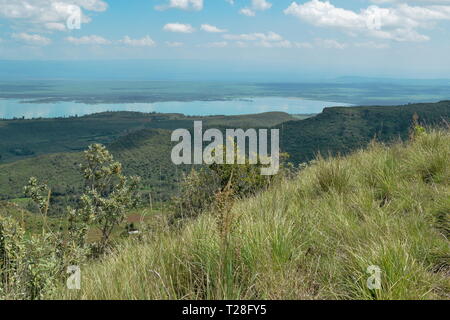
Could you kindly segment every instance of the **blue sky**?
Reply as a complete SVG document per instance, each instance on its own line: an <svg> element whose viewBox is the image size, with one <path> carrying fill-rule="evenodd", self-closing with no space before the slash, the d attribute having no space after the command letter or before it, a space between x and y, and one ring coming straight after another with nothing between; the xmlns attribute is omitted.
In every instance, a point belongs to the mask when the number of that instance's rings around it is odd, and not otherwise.
<svg viewBox="0 0 450 320"><path fill-rule="evenodd" d="M301 72L311 74L352 75L427 78L450 78L450 0L420 0L416 1L392 0L312 0L302 1L280 0L39 0L0 0L0 60L120 60L136 59L204 62L203 69L224 65L271 72ZM82 14L80 28L76 28L78 8Z"/></svg>

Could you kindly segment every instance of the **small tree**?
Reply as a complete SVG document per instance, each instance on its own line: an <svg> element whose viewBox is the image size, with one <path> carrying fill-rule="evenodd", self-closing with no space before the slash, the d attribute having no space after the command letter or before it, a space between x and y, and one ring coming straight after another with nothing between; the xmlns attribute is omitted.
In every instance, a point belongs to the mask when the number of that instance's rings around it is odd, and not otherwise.
<svg viewBox="0 0 450 320"><path fill-rule="evenodd" d="M412 120L412 124L410 129L410 133L409 134L410 140L415 140L417 137L424 136L422 135L426 134L426 130L419 122L419 115L416 113L414 113Z"/></svg>
<svg viewBox="0 0 450 320"><path fill-rule="evenodd" d="M198 170L192 169L190 173L186 175L180 184L180 190L178 195L172 199L173 203L172 208L174 219L191 218L195 217L203 211L208 210L214 202L215 195L221 188L221 187L218 175L213 171L206 168L201 168Z"/></svg>
<svg viewBox="0 0 450 320"><path fill-rule="evenodd" d="M39 183L36 177L30 177L28 184L24 188L24 192L26 196L30 197L31 199L37 206L41 215L42 215L44 224L43 233L45 232L45 227L48 231L47 217L50 204L51 193L51 189L45 184Z"/></svg>
<svg viewBox="0 0 450 320"><path fill-rule="evenodd" d="M120 163L114 160L113 156L109 152L103 145L97 144L92 144L85 152L86 163L81 166L85 181L85 191L80 200L81 204L79 209L70 211L71 231L74 236L75 234L79 242L83 242L88 230L88 226L92 224L96 225L101 232L101 239L98 245L99 254L109 245L110 237L115 227L123 222L129 209L137 205L137 201L136 192L138 187L139 177L127 177L122 174L122 167Z"/></svg>

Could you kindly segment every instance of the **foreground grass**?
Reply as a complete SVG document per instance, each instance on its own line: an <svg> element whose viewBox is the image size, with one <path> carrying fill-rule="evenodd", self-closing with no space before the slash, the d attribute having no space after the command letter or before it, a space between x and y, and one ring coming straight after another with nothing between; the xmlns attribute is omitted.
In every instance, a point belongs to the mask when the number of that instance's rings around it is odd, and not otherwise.
<svg viewBox="0 0 450 320"><path fill-rule="evenodd" d="M145 243L131 240L125 243L114 253L95 263L82 267L82 289L74 292L61 287L53 298L64 299L450 299L450 249L449 245L450 181L450 132L434 132L420 137L407 145L401 144L389 147L373 143L368 150L357 152L345 158L319 159L291 181L286 181L253 198L236 202L229 214L232 220L228 233L219 232L223 223L215 212L205 214L175 230L163 222L154 222ZM369 290L366 283L369 275L366 268L376 264L381 270L381 289Z"/></svg>

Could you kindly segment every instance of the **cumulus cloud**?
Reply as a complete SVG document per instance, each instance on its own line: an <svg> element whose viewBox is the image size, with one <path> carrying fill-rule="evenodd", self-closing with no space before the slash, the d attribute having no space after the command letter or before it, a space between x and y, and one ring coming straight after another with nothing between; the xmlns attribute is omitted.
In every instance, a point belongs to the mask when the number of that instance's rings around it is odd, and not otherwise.
<svg viewBox="0 0 450 320"><path fill-rule="evenodd" d="M290 41L285 39L280 35L274 32L269 32L265 33L257 33L235 34L229 34L223 35L224 40L233 41L236 46L240 48L256 47L265 48L301 48L303 49L308 48L308 49L313 47L312 44L305 42L298 42Z"/></svg>
<svg viewBox="0 0 450 320"><path fill-rule="evenodd" d="M371 0L372 3L380 4L391 3L404 3L409 2L407 3L422 4L450 4L450 0L406 0L408 1L402 0Z"/></svg>
<svg viewBox="0 0 450 320"><path fill-rule="evenodd" d="M66 25L62 23L56 22L49 22L44 24L45 28L49 30L62 31L66 30Z"/></svg>
<svg viewBox="0 0 450 320"><path fill-rule="evenodd" d="M65 40L70 43L78 45L107 45L112 43L111 41L104 38L100 36L95 35L91 35L89 36L85 36L77 38L75 37L69 36L71 37L66 37Z"/></svg>
<svg viewBox="0 0 450 320"><path fill-rule="evenodd" d="M255 10L262 11L270 9L272 6L272 4L265 0L252 0L252 9Z"/></svg>
<svg viewBox="0 0 450 320"><path fill-rule="evenodd" d="M169 47L180 47L184 46L184 43L182 42L174 42L166 41L165 44Z"/></svg>
<svg viewBox="0 0 450 320"><path fill-rule="evenodd" d="M213 48L223 48L228 46L228 42L224 41L220 41L218 42L211 42L204 45L204 47Z"/></svg>
<svg viewBox="0 0 450 320"><path fill-rule="evenodd" d="M156 45L156 42L148 35L142 38L138 39L134 39L128 36L124 36L121 40L109 40L103 37L96 35L88 35L90 36L75 37L69 36L64 39L68 42L77 45L123 45L133 47L152 47Z"/></svg>
<svg viewBox="0 0 450 320"><path fill-rule="evenodd" d="M192 33L196 30L189 24L175 23L167 23L163 28L164 31L180 33Z"/></svg>
<svg viewBox="0 0 450 320"><path fill-rule="evenodd" d="M255 16L256 15L255 11L251 10L253 9L247 8L242 8L239 12L240 14L245 15L251 17Z"/></svg>
<svg viewBox="0 0 450 320"><path fill-rule="evenodd" d="M42 36L38 34L18 33L14 33L13 35L12 33L12 38L19 41L29 45L38 46L44 46L48 45L52 42L49 38Z"/></svg>
<svg viewBox="0 0 450 320"><path fill-rule="evenodd" d="M321 47L327 49L339 49L341 50L346 48L347 46L347 44L339 42L339 41L332 39L317 39L316 38L315 43L318 47Z"/></svg>
<svg viewBox="0 0 450 320"><path fill-rule="evenodd" d="M61 31L66 30L67 20L78 12L81 14L81 23L87 23L92 20L84 13L84 11L102 12L107 10L108 6L106 2L101 0L23 0L19 1L15 0L0 0L0 17L15 21L32 25L38 27L53 31Z"/></svg>
<svg viewBox="0 0 450 320"><path fill-rule="evenodd" d="M203 9L203 0L169 0L167 4L161 5L154 7L158 10L165 10L175 8L175 9L188 10L199 11Z"/></svg>
<svg viewBox="0 0 450 320"><path fill-rule="evenodd" d="M148 36L148 35L140 39L133 39L128 36L126 36L121 40L119 40L119 43L135 47L150 47L155 46L156 42L152 39Z"/></svg>
<svg viewBox="0 0 450 320"><path fill-rule="evenodd" d="M202 24L200 29L206 32L213 33L220 33L227 32L227 30L225 29L221 29L215 26L207 24Z"/></svg>
<svg viewBox="0 0 450 320"><path fill-rule="evenodd" d="M368 41L364 42L360 42L354 43L354 46L360 48L379 49L384 49L389 48L389 45L385 43L380 43L372 41Z"/></svg>
<svg viewBox="0 0 450 320"><path fill-rule="evenodd" d="M246 41L254 41L258 40L267 41L279 41L284 40L282 36L274 32L270 32L266 33L258 33L236 34L227 34L222 37L227 40Z"/></svg>
<svg viewBox="0 0 450 320"><path fill-rule="evenodd" d="M320 27L338 28L352 35L361 34L377 38L398 41L425 41L429 40L429 36L419 33L418 29L431 27L436 21L443 20L450 20L450 6L440 5L418 6L411 6L407 4L400 4L394 7L386 8L372 5L357 12L337 7L332 4L328 1L312 0L302 4L294 2L284 11L285 14L294 16L310 24Z"/></svg>
<svg viewBox="0 0 450 320"><path fill-rule="evenodd" d="M256 11L264 11L270 9L272 6L272 4L266 0L252 0L251 3L250 7L245 7L240 10L239 13L248 16L254 16L256 15Z"/></svg>

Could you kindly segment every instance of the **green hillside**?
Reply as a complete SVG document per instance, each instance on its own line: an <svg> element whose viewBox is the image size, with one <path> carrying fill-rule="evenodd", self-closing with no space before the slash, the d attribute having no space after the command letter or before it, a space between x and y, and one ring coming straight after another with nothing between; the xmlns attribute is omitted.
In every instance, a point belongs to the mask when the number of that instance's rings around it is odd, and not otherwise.
<svg viewBox="0 0 450 320"><path fill-rule="evenodd" d="M416 104L389 107L383 106L342 108L344 107L326 108L320 115L304 120L286 122L279 126L281 130L281 144L283 151L289 153L293 162L297 163L312 160L319 151L324 156L330 154L344 154L366 146L375 137L378 141L389 142L399 139L407 139L413 116L416 112L419 117L419 122L425 126L441 125L450 122L450 101L443 101L438 103Z"/></svg>
<svg viewBox="0 0 450 320"><path fill-rule="evenodd" d="M74 149L84 148L89 144L95 142L109 142L108 147L117 159L123 163L126 175L140 175L143 179L142 186L145 192L151 191L154 198L159 201L167 200L175 191L182 172L191 169L187 166L176 167L171 163L170 156L172 146L169 129L182 128L192 128L194 120L203 120L205 127L227 128L269 127L278 125L281 130L281 148L291 155L290 160L296 164L313 159L319 151L325 156L329 153L335 154L339 153L344 154L365 146L375 137L381 141L392 141L398 138L407 138L413 115L417 112L421 123L428 125L438 124L442 125L444 120L450 121L450 101L445 101L440 103L418 104L395 107L370 107L328 108L321 114L304 120L290 121L292 117L284 113L267 113L255 115L233 116L191 117L170 114L166 115L123 112L98 114L80 118L60 119L22 120L0 122L0 134L11 131L13 139L5 139L1 144L12 145L17 141L29 141L27 145L31 150L43 146L43 153L66 150L70 147ZM79 164L82 158L81 152L67 152L51 153L27 158L22 160L0 164L0 200L19 198L23 196L22 188L30 176L36 176L40 179L48 182L54 193L54 199L62 210L81 189L82 180L79 174ZM103 138L94 138L98 132L103 132ZM21 128L17 136L14 127ZM150 129L146 127L159 127L164 129ZM54 210L59 206L53 206Z"/></svg>
<svg viewBox="0 0 450 320"><path fill-rule="evenodd" d="M170 157L172 145L170 141L170 131L159 129L144 129L120 138L108 147L117 160L123 163L124 171L127 175L141 175L143 188L148 190L151 185L156 200L165 200L171 195L183 170L189 168L178 168L172 164ZM52 200L58 202L63 210L71 197L81 192L83 181L79 166L83 161L83 152L72 152L43 155L0 165L0 199L11 199L23 197L23 187L32 175L43 181L47 181L53 192Z"/></svg>
<svg viewBox="0 0 450 320"><path fill-rule="evenodd" d="M227 116L189 117L172 114L147 114L128 112L111 112L77 118L0 121L0 134L13 138L0 141L0 153L7 162L0 165L0 199L22 198L23 194L22 188L31 176L35 176L44 181L48 182L54 194L53 200L60 202L62 209L73 195L80 192L82 185L79 168L82 158L82 152L88 145L96 142L106 144L116 158L124 164L125 173L129 175L140 175L143 179L143 188L148 190L151 186L157 200L165 200L170 197L183 170L188 170L189 166L177 167L172 164L170 157L173 144L170 140L171 130L182 128L191 128L196 120L202 120L205 127L270 127L294 118L285 113L273 112L253 115ZM19 153L28 149L29 153Z"/></svg>
<svg viewBox="0 0 450 320"><path fill-rule="evenodd" d="M110 143L122 136L141 129L163 129L172 130L192 127L192 122L196 120L202 120L205 126L256 127L270 127L295 118L283 112L271 112L253 115L190 117L179 114L163 114L153 113L147 114L135 112L106 112L81 117L59 118L54 119L10 120L0 120L0 147L0 163L13 161L50 153L73 152L84 150L92 143L100 143L105 144Z"/></svg>
<svg viewBox="0 0 450 320"><path fill-rule="evenodd" d="M235 202L231 209L220 212L213 210L185 223L181 228L174 227L161 221L153 225L149 234L141 240L129 240L118 247L115 252L101 260L83 266L81 290L71 292L62 287L51 297L70 299L450 299L450 293L450 242L450 131L441 131L417 135L413 141L387 146L373 142L367 150L358 151L346 157L339 157L326 160L320 158L299 172L294 178L277 182L268 190L252 198ZM367 285L369 267L380 268L381 288L371 290Z"/></svg>

